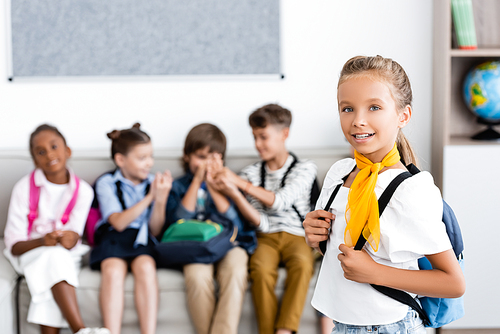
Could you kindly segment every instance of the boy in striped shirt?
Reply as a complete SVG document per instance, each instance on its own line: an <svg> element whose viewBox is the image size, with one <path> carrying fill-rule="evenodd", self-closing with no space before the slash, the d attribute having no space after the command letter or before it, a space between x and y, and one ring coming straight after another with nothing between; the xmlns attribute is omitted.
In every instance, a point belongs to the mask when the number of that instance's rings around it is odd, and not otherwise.
<svg viewBox="0 0 500 334"><path fill-rule="evenodd" d="M313 258L311 248L306 244L302 224L303 218L310 210L310 195L312 185L316 177L317 167L311 160L299 160L287 150L285 143L288 138L292 116L290 111L276 104L268 104L250 114L249 121L255 141L255 146L262 160L243 169L239 176L226 168L216 177L222 190L231 198L245 218L258 230L258 244L257 249L250 259L250 275L252 282L252 292L260 334L288 333L297 332L308 289L310 279L313 273ZM284 293L280 308L274 291L280 264L284 265L287 271L287 276Z"/></svg>

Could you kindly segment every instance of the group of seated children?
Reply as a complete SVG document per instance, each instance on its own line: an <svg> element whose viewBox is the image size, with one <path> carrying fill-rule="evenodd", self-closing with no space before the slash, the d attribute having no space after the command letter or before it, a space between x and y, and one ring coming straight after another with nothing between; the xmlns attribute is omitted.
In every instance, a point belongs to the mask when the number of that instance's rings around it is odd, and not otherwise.
<svg viewBox="0 0 500 334"><path fill-rule="evenodd" d="M154 160L151 139L137 124L127 130L115 130L107 135L111 140L111 156L117 168L99 177L95 183L95 193L102 219L96 224L90 259L90 268L101 271L100 304L104 328L86 328L80 314L75 291L82 256L90 247L80 242L93 198L93 189L73 173L66 163L72 154L62 134L55 127L45 124L38 127L30 137L30 150L36 169L17 183L13 189L5 232L6 255L18 273L24 275L32 297L27 321L41 325L41 333L58 333L60 328L69 326L74 333L120 333L124 306L124 280L129 271L133 274L135 285L135 302L142 334L156 333L158 298L158 284L156 274L156 246L167 227L181 219L203 220L218 216L230 220L239 231L235 246L216 263L191 263L183 266L188 308L197 334L236 334L249 277L260 334L297 332L313 269L313 252L306 243L302 221L311 208L309 195L318 170L312 161L300 160L288 151L285 144L292 119L290 111L276 104L260 107L250 115L249 121L261 160L243 169L239 175L224 166L226 139L220 128L208 123L200 124L191 129L186 138L182 158L185 174L173 181L170 171L150 173ZM280 264L288 270L285 289L280 308L274 290Z"/></svg>

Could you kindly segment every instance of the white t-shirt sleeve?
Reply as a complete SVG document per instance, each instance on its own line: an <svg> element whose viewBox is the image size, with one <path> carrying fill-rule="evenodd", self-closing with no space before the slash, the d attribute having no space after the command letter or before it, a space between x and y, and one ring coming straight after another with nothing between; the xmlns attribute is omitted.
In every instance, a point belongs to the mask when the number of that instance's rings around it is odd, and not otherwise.
<svg viewBox="0 0 500 334"><path fill-rule="evenodd" d="M445 226L442 220L443 209L442 198L439 190L434 184L432 176L426 172L421 172L404 181L396 190L381 218L381 238L388 255L392 263L404 262L417 259L423 256L442 252L452 248L451 244L447 235Z"/></svg>
<svg viewBox="0 0 500 334"><path fill-rule="evenodd" d="M28 231L28 221L27 216L29 212L29 175L24 177L19 181L16 184L13 189L10 201L6 225L4 233L4 239L6 248L10 250L17 242L29 240Z"/></svg>

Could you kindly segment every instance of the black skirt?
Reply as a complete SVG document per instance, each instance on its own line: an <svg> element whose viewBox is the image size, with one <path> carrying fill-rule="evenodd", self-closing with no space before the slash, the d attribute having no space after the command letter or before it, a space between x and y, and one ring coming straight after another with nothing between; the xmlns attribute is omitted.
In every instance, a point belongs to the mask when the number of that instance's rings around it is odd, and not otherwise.
<svg viewBox="0 0 500 334"><path fill-rule="evenodd" d="M141 255L149 255L156 260L155 242L153 240L151 235L149 236L147 245L139 245L136 247L133 246L139 231L138 229L127 228L121 232L117 231L111 227L109 223L105 223L98 228L95 233L95 245L90 254L90 267L94 270L100 270L101 262L108 258L120 258L128 262L130 262L137 257Z"/></svg>

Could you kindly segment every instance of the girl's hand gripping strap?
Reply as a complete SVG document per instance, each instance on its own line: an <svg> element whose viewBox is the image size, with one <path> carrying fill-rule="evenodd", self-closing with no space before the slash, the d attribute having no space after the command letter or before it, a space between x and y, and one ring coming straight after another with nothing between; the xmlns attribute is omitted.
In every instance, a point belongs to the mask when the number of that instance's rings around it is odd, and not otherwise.
<svg viewBox="0 0 500 334"><path fill-rule="evenodd" d="M342 183L338 184L332 193L326 205L325 206L324 211L329 211L332 203L341 187L343 186L347 179L350 174L349 172L342 180ZM326 254L327 244L328 238L327 240L321 241L319 244L319 248L322 254L324 255ZM320 220L325 220L321 216Z"/></svg>
<svg viewBox="0 0 500 334"><path fill-rule="evenodd" d="M35 170L31 173L30 178L29 203L29 212L27 216L28 220L28 235L30 234L33 226L34 221L38 216L38 206L40 194L40 187L37 187L34 180Z"/></svg>

